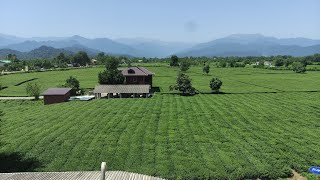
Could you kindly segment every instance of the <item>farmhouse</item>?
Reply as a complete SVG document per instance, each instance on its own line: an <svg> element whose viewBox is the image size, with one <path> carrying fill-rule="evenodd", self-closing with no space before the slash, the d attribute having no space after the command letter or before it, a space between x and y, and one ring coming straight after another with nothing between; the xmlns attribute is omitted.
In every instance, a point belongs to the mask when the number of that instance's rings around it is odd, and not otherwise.
<svg viewBox="0 0 320 180"><path fill-rule="evenodd" d="M149 71L145 68L141 67L131 67L124 70L122 70L122 73L125 78L125 80L124 84L138 84L147 85L147 84L151 86L152 88L152 75L155 74Z"/></svg>
<svg viewBox="0 0 320 180"><path fill-rule="evenodd" d="M152 77L154 73L151 72L145 68L141 67L130 67L121 71L125 79L123 84L115 85L97 85L94 90L95 98L101 98L103 94L107 94L108 99L109 98L114 97L121 97L119 98L128 97L147 97L150 95L152 86Z"/></svg>
<svg viewBox="0 0 320 180"><path fill-rule="evenodd" d="M71 88L50 88L43 93L44 99L44 103L45 105L48 104L60 103L68 101L68 100L70 97L70 92Z"/></svg>

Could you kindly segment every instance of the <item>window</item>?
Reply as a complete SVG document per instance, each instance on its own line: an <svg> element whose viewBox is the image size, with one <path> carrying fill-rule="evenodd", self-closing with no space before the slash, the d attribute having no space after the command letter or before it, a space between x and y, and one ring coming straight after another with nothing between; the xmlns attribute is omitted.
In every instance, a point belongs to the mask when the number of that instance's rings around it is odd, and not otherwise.
<svg viewBox="0 0 320 180"><path fill-rule="evenodd" d="M133 77L133 82L137 82L137 77Z"/></svg>

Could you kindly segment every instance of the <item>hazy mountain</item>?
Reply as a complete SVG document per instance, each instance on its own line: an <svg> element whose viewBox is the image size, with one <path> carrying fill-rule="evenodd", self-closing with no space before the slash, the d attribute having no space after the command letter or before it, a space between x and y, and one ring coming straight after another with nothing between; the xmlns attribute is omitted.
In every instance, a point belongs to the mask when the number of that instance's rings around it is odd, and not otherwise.
<svg viewBox="0 0 320 180"><path fill-rule="evenodd" d="M62 48L68 51L70 51L74 53L76 53L80 51L84 51L90 56L95 56L99 53L101 52L101 51L94 49L92 49L82 45L77 44L70 47L68 47Z"/></svg>
<svg viewBox="0 0 320 180"><path fill-rule="evenodd" d="M19 43L24 41L27 39L16 37L16 36L1 34L0 32L0 47L3 46L5 46L11 44Z"/></svg>
<svg viewBox="0 0 320 180"><path fill-rule="evenodd" d="M27 52L40 47L43 46L48 46L56 48L63 48L78 47L82 46L82 48L86 48L97 51L100 51L111 54L124 54L133 55L137 56L138 52L137 50L127 45L119 43L107 38L103 38L89 39L79 36L71 36L73 37L59 38L58 37L59 40L40 41L30 40L14 44L7 45L0 48L9 49L15 50L23 52Z"/></svg>
<svg viewBox="0 0 320 180"><path fill-rule="evenodd" d="M199 44L193 47L183 51L176 53L180 56L261 56L282 55L303 56L307 55L311 55L315 53L320 53L320 40L318 45L314 45L319 41L302 38L283 39L279 39L272 37L268 37L258 34L237 34L218 39L208 42ZM299 44L293 44L295 43L301 43ZM313 46L305 46L307 45L311 45Z"/></svg>
<svg viewBox="0 0 320 180"><path fill-rule="evenodd" d="M63 49L58 49L51 47L46 46L42 46L38 48L26 53L27 57L30 59L34 59L39 58L48 59L53 58L57 56L61 53L64 53L66 55L70 55L75 54L71 51L70 51Z"/></svg>
<svg viewBox="0 0 320 180"><path fill-rule="evenodd" d="M65 53L63 54L68 55L74 54L74 52L68 50L62 49L57 49L52 47L42 46L38 48L28 52L22 52L14 50L8 49L0 49L0 58L3 59L9 54L16 54L18 59L22 60L39 59L43 59L41 58L47 59L51 59L55 57L61 53Z"/></svg>
<svg viewBox="0 0 320 180"><path fill-rule="evenodd" d="M122 38L114 40L106 38L99 38L91 39L83 37L77 35L69 37L44 37L22 38L8 35L0 34L0 49L8 49L26 52L45 46L52 47L58 49L64 49L72 52L76 52L80 50L86 51L89 55L93 55L103 51L108 54L133 56L142 57L165 57L173 54L177 54L180 56L242 56L279 55L292 55L296 56L309 55L315 53L319 53L317 44L318 46L320 44L320 40L315 40L304 38L286 38L280 39L272 37L269 37L258 34L236 34L204 43L197 44L176 42L166 42L157 40L141 38Z"/></svg>
<svg viewBox="0 0 320 180"><path fill-rule="evenodd" d="M17 55L18 59L19 58L24 56L24 53L19 51L8 49L0 49L0 59L8 59L6 58L8 54L13 54Z"/></svg>
<svg viewBox="0 0 320 180"><path fill-rule="evenodd" d="M166 42L157 40L141 38L122 38L114 40L120 43L125 44L134 48L138 51L138 56L143 57L141 56L148 57L165 57L171 55L175 53L191 47L195 44L193 43L173 42Z"/></svg>
<svg viewBox="0 0 320 180"><path fill-rule="evenodd" d="M66 55L73 55L80 51L85 51L91 57L93 57L102 51L100 51L93 49L80 45L75 45L71 47L61 48L55 48L46 46L42 46L28 52L22 52L14 50L8 49L0 49L0 59L5 59L8 54L16 54L19 60L24 60L38 59L42 58L47 59L52 59L54 58L61 53L63 53ZM117 56L121 56L132 57L132 56L125 54L109 54L112 55Z"/></svg>

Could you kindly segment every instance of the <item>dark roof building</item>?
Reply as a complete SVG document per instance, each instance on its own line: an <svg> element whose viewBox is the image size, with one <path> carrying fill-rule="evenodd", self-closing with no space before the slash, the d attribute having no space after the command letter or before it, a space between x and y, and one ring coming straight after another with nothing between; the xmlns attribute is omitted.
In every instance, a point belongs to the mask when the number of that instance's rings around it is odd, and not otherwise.
<svg viewBox="0 0 320 180"><path fill-rule="evenodd" d="M147 84L151 86L152 88L152 75L154 75L154 73L150 72L150 71L143 67L130 67L122 71L122 73L125 78L125 80L124 84Z"/></svg>
<svg viewBox="0 0 320 180"><path fill-rule="evenodd" d="M70 94L71 88L50 88L43 93L44 99L44 104L49 104L65 102L70 98Z"/></svg>
<svg viewBox="0 0 320 180"><path fill-rule="evenodd" d="M104 94L108 94L108 98L115 97L147 97L150 95L152 86L152 77L154 74L145 68L141 67L129 67L129 68L122 70L122 73L125 78L124 84L112 85L97 85L94 90L95 97L97 98L101 98L103 93Z"/></svg>

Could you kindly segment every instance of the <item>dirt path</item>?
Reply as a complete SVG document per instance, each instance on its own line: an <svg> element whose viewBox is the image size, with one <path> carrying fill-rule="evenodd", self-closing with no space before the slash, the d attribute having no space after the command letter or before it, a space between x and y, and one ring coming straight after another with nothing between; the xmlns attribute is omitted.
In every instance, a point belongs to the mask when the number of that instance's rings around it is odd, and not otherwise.
<svg viewBox="0 0 320 180"><path fill-rule="evenodd" d="M32 100L35 98L33 97L0 97L0 100ZM40 96L39 99L43 99L43 96Z"/></svg>

